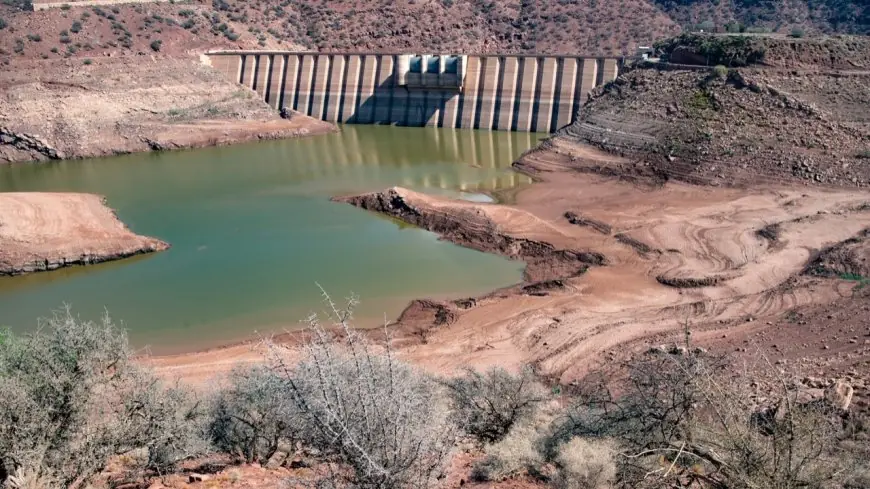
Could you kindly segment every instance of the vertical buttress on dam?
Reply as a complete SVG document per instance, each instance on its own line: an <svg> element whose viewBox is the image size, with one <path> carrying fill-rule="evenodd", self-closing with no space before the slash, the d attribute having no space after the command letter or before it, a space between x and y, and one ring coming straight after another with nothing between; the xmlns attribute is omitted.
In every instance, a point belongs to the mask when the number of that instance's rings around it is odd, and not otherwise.
<svg viewBox="0 0 870 489"><path fill-rule="evenodd" d="M357 124L384 124L533 132L551 132L573 122L578 109L593 88L616 79L625 59L592 57L512 55L438 55L307 53L285 52L234 52L210 52L206 58L208 63L229 78L255 91L276 110L287 108L330 122Z"/></svg>

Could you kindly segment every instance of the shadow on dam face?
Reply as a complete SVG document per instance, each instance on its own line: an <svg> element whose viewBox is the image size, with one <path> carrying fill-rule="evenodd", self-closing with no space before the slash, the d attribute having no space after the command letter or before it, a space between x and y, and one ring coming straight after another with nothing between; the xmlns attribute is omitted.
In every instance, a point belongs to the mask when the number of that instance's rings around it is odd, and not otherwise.
<svg viewBox="0 0 870 489"><path fill-rule="evenodd" d="M206 62L229 78L254 91L275 109L286 108L327 121L354 124L382 124L419 127L425 126L532 132L551 132L573 122L579 109L591 90L616 78L625 58L575 57L571 56L475 55L461 56L461 70L443 87L443 73L409 72L406 54L359 54L229 51L205 54ZM407 79L414 76L418 82L409 84Z"/></svg>

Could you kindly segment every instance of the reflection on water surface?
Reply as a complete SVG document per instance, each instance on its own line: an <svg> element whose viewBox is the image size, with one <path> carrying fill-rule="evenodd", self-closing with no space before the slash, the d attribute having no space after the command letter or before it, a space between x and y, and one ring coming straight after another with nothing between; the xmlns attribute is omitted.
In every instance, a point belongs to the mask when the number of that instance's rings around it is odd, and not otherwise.
<svg viewBox="0 0 870 489"><path fill-rule="evenodd" d="M150 344L159 352L185 351L249 337L253 332L295 327L297 320L320 308L316 281L339 297L354 291L364 299L357 320L369 325L397 315L409 299L424 296L460 296L481 293L520 279L521 264L441 242L434 235L330 200L329 196L377 190L396 185L427 192L480 200L480 193L504 191L530 182L528 178L510 171L510 162L538 142L539 134L345 125L338 134L286 141L274 141L227 147L0 168L0 191L81 191L101 194L135 232L158 237L174 245L168 252L118 262L0 280L0 324L20 331L35 328L35 318L68 301L80 315L93 319L106 309L125 322L136 345Z"/></svg>

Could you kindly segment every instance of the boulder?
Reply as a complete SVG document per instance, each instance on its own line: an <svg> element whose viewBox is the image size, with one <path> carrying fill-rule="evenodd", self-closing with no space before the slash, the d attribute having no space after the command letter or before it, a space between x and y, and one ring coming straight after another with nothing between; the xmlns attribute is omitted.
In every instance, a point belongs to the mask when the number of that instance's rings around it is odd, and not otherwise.
<svg viewBox="0 0 870 489"><path fill-rule="evenodd" d="M288 457L288 453L279 450L274 453L269 459L264 466L268 469L276 469L283 465L285 461Z"/></svg>
<svg viewBox="0 0 870 489"><path fill-rule="evenodd" d="M844 381L838 380L826 389L824 395L825 399L834 406L843 411L848 411L851 405L854 392L854 390L852 386Z"/></svg>

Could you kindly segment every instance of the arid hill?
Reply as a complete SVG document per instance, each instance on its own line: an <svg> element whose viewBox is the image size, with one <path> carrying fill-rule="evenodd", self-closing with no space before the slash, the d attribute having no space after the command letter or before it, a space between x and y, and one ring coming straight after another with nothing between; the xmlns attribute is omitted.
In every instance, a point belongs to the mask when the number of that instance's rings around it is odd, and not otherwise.
<svg viewBox="0 0 870 489"><path fill-rule="evenodd" d="M870 78L864 68L867 64L867 39L849 38L803 40L712 36L686 36L665 44L664 59L683 64L679 70L672 65L641 64L595 92L589 102L581 109L578 121L561 132L564 137L630 157L631 168L619 168L617 172L717 185L742 185L762 183L818 184L865 187L870 184L870 128L866 108L870 102ZM618 169L603 167L597 170L613 172Z"/></svg>
<svg viewBox="0 0 870 489"><path fill-rule="evenodd" d="M321 50L421 50L444 51L632 54L637 46L689 29L776 32L787 34L866 33L870 30L870 7L857 0L790 0L781 2L748 0L628 0L617 2L566 0L416 0L366 2L357 0L279 2L275 0L196 0L184 3L121 5L92 8L75 6L39 12L24 12L31 3L23 0L5 0L0 6L0 57L16 54L54 57L72 55L101 55L105 52L149 52L152 41L162 41L158 49L169 52L207 47L302 47Z"/></svg>
<svg viewBox="0 0 870 489"><path fill-rule="evenodd" d="M728 26L733 29L752 27L775 31L788 32L792 28L828 33L836 32L865 34L870 32L870 6L867 2L844 0L823 0L819 1L797 0L728 0L722 1L700 0L652 0L655 4L681 25L701 25Z"/></svg>
<svg viewBox="0 0 870 489"><path fill-rule="evenodd" d="M669 17L644 0L632 0L615 3L601 2L533 2L516 0L485 2L464 0L452 1L388 1L366 2L351 0L323 2L306 1L300 2L217 0L210 2L200 0L187 3L122 5L95 7L78 7L31 12L0 5L0 16L7 25L0 36L0 56L46 56L50 58L73 55L101 55L105 52L151 52L151 42L160 41L154 50L167 53L209 47L265 48L272 47L336 50L506 52L617 54L633 53L638 44L651 44L655 39L677 33L680 29Z"/></svg>

